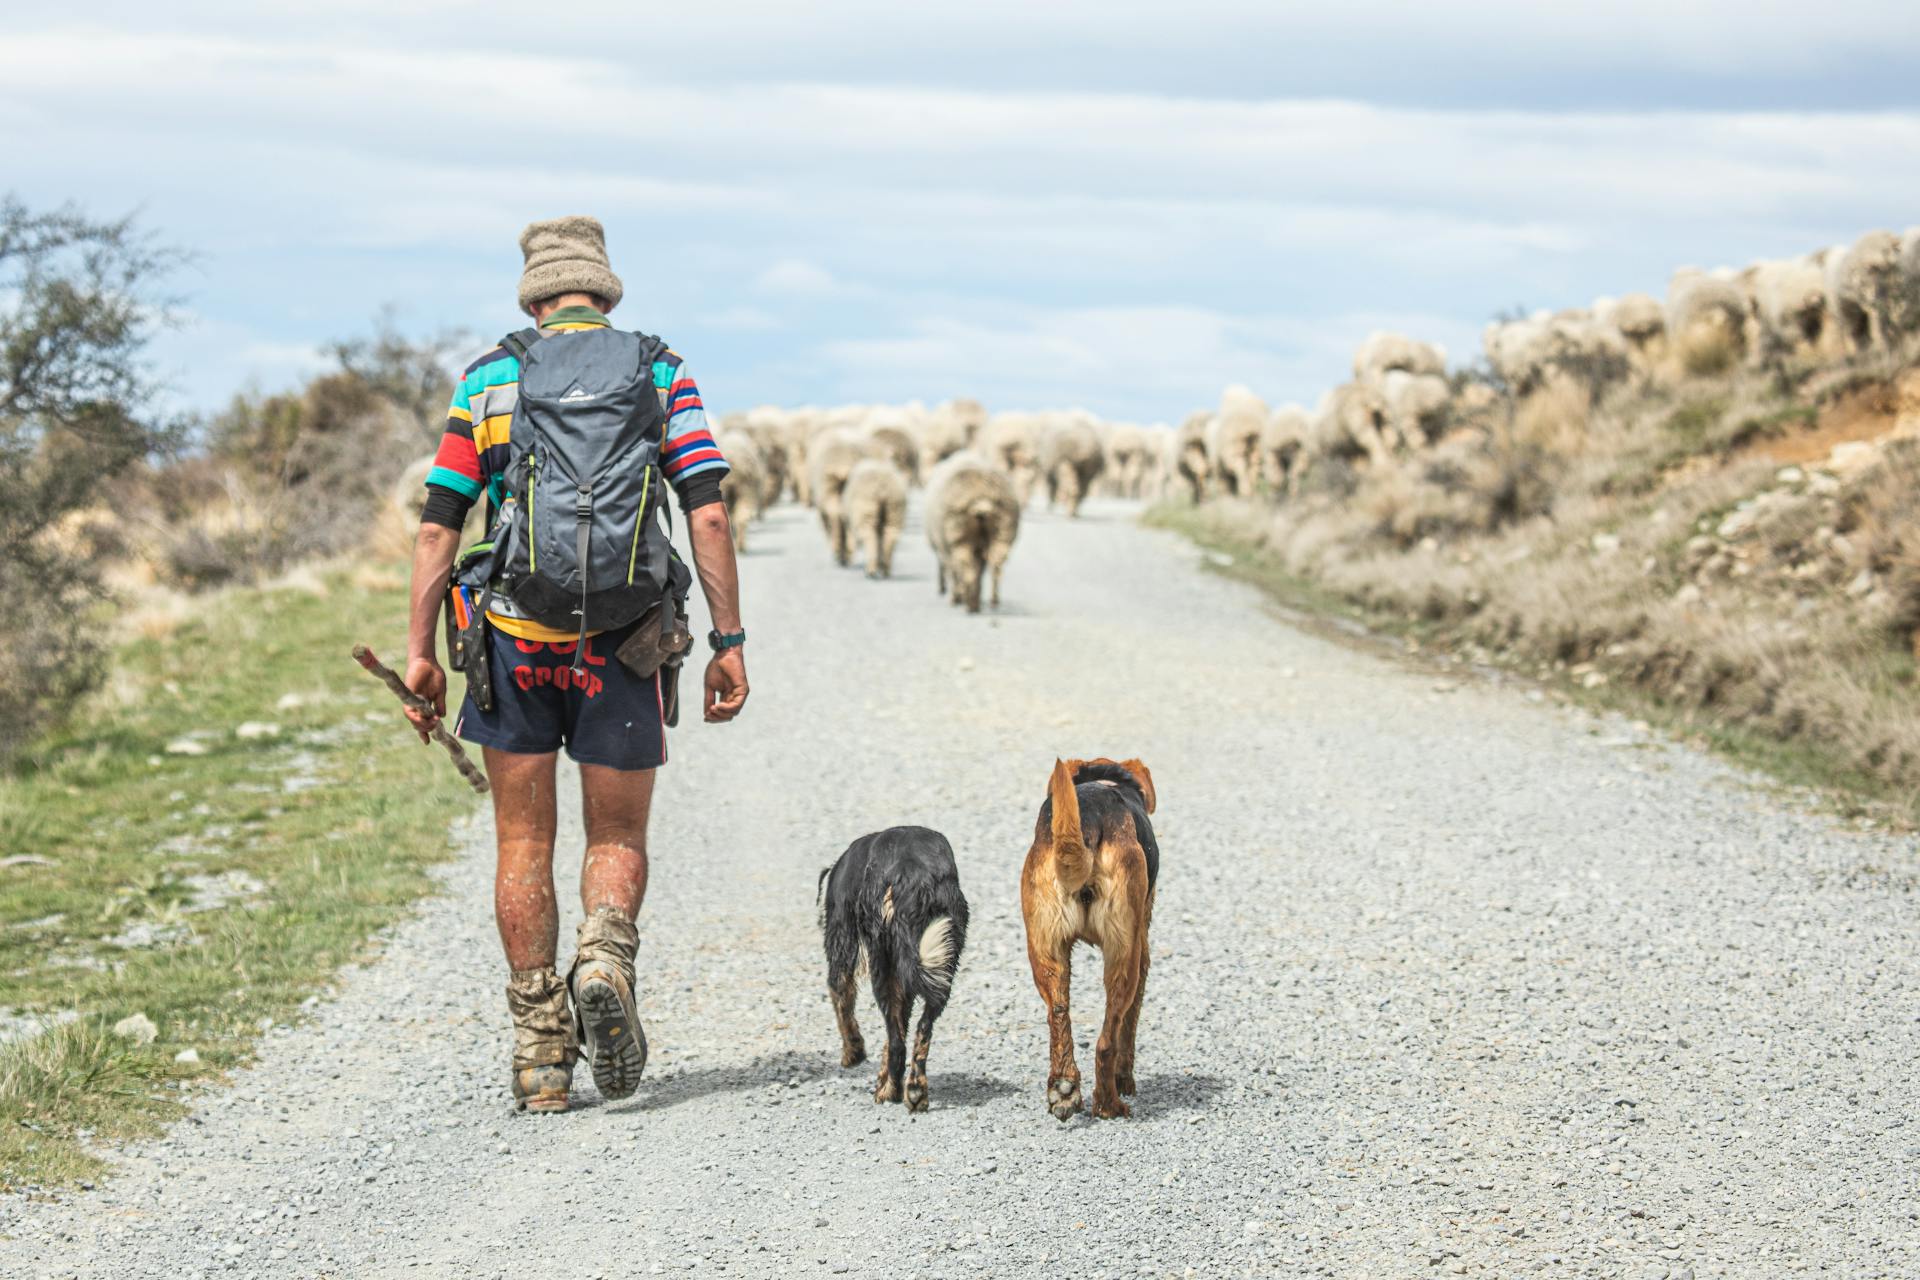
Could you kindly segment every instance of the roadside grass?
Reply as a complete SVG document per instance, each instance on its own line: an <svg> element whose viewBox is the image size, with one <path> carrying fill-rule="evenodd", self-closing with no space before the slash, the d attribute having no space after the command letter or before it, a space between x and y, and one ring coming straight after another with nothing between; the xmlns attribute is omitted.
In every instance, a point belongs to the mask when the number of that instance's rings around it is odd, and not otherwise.
<svg viewBox="0 0 1920 1280"><path fill-rule="evenodd" d="M386 570L332 573L295 588L237 591L207 600L204 615L161 637L132 640L117 653L109 687L0 777L0 886L0 1010L16 1028L38 1020L47 1028L0 1044L0 1189L59 1187L101 1174L100 1143L152 1133L179 1114L192 1084L247 1062L264 1027L298 1018L302 1002L430 887L429 867L449 856L449 823L473 802L441 753L408 733L396 702L349 659L350 645L364 640L390 660L399 656L406 604L403 579ZM159 1035L147 1045L111 1033L116 1021L138 1012L152 1020ZM278 730L244 739L235 730L249 720Z"/></svg>
<svg viewBox="0 0 1920 1280"><path fill-rule="evenodd" d="M1238 523L1206 508L1179 503L1160 503L1143 514L1146 525L1174 532L1223 559L1208 558L1207 570L1260 589L1282 607L1313 621L1333 620L1350 634L1357 625L1376 638L1413 642L1430 653L1472 648L1476 660L1508 668L1549 688L1564 700L1591 710L1632 716L1766 778L1797 799L1850 819L1865 819L1909 830L1920 825L1920 798L1908 788L1854 765L1848 755L1802 739L1784 739L1661 697L1656 690L1621 682L1586 688L1561 664L1542 663L1537 653L1488 653L1469 630L1453 626L1449 619L1412 616L1403 609L1367 604L1293 571ZM1910 684L1911 666L1904 659L1880 658L1887 670L1868 672L1892 691Z"/></svg>

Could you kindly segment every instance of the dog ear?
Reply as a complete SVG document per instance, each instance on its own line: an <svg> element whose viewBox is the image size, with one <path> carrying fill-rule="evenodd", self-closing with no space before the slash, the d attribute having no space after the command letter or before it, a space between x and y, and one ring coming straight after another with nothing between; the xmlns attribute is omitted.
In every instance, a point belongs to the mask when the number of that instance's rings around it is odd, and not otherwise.
<svg viewBox="0 0 1920 1280"><path fill-rule="evenodd" d="M1146 765L1138 758L1121 762L1121 766L1137 780L1142 789L1146 809L1149 814L1154 813L1156 806L1156 794L1150 773Z"/></svg>
<svg viewBox="0 0 1920 1280"><path fill-rule="evenodd" d="M1080 770L1090 762L1082 759L1071 759L1062 761L1057 759L1056 765L1064 764L1069 780L1077 780Z"/></svg>

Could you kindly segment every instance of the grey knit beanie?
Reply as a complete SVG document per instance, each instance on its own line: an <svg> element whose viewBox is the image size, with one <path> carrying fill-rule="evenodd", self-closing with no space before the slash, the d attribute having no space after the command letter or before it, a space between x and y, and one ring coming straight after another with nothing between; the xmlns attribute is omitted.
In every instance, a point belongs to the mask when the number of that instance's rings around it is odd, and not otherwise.
<svg viewBox="0 0 1920 1280"><path fill-rule="evenodd" d="M605 245L605 231L599 220L587 215L573 215L529 224L520 235L519 242L525 262L518 293L520 308L531 316L534 304L564 293L581 292L603 297L611 308L623 297L623 283L611 269Z"/></svg>

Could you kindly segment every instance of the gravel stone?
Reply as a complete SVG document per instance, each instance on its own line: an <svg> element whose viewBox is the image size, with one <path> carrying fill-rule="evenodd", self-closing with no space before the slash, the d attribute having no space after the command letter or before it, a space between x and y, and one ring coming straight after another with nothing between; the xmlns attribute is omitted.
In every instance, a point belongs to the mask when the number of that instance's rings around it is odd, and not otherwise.
<svg viewBox="0 0 1920 1280"><path fill-rule="evenodd" d="M580 1071L572 1115L528 1118L510 1112L503 966L490 917L490 818L476 811L442 888L226 1085L197 1086L188 1123L125 1150L119 1173L88 1194L0 1197L0 1275L519 1276L603 1262L606 1274L1112 1275L1912 1276L1920 1273L1920 1018L1914 844L1789 809L1725 766L1636 727L1472 679L1435 698L1432 674L1288 627L1253 590L1197 570L1191 546L1133 525L1129 508L1094 502L1079 522L1029 511L996 614L968 617L940 602L916 517L889 582L831 567L811 512L777 508L742 561L755 697L736 725L684 721L655 796L650 895L641 922L639 998L653 1057L636 1096L608 1104ZM1045 1113L1046 1025L1026 967L1016 879L1054 756L1140 755L1154 771L1163 858L1132 1121L1058 1123ZM949 835L974 909L966 958L931 1048L932 1111L917 1119L869 1100L873 1066L841 1071L814 915L815 876L856 834L905 821ZM1081 951L1073 1012L1082 1070L1091 1076L1102 1001L1097 955ZM571 938L581 828L572 777L561 786L563 937ZM864 993L860 1013L871 1046L880 1023Z"/></svg>

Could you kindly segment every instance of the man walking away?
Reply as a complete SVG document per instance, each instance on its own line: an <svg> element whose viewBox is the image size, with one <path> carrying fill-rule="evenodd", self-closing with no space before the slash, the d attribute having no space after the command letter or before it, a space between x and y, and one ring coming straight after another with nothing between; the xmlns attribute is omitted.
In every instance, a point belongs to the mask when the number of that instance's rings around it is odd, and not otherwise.
<svg viewBox="0 0 1920 1280"><path fill-rule="evenodd" d="M714 625L702 703L707 722L736 717L748 695L733 543L718 484L728 467L709 433L698 389L679 356L655 339L613 330L607 316L623 296L597 219L575 216L531 224L523 233L519 304L538 326L511 336L469 366L454 392L415 547L406 683L445 716L446 676L436 657L436 624L444 602L453 612L450 646L469 679L455 732L483 749L496 812L495 915L511 973L506 996L515 1032L511 1086L517 1106L534 1111L567 1111L573 1063L585 1051L602 1095L621 1099L635 1090L647 1056L635 998L636 921L648 879L647 829L656 769L666 761L665 727L675 719L678 654L686 646L680 606L692 580L658 523L668 519L659 480L670 483L689 527L694 563ZM555 971L558 918L552 863L556 833L556 759L562 746L579 766L586 833L576 957L565 981ZM491 535L455 564L459 532L472 505L485 495Z"/></svg>

